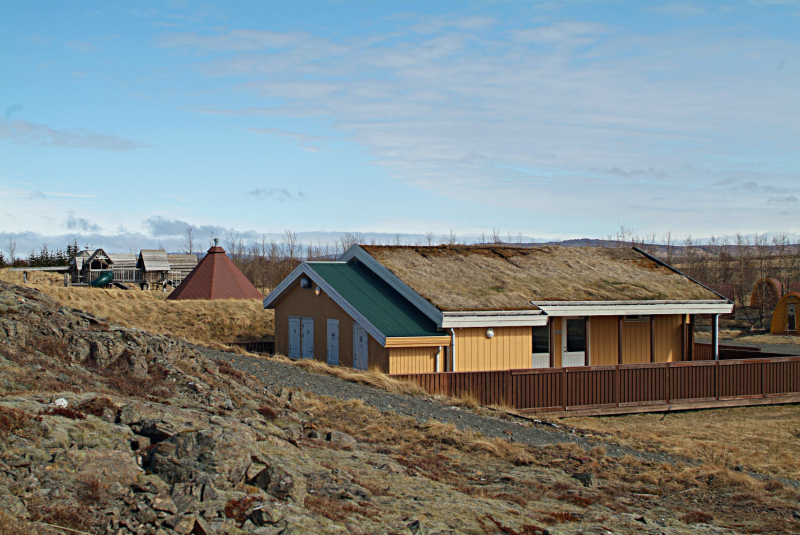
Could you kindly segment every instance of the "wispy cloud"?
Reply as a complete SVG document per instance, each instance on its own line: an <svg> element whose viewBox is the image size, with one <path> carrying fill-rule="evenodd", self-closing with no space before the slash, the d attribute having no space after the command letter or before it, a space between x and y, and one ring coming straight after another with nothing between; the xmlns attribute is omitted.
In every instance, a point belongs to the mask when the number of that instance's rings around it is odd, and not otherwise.
<svg viewBox="0 0 800 535"><path fill-rule="evenodd" d="M147 145L117 135L107 134L80 129L55 129L43 124L14 119L10 121L6 120L0 120L0 142L9 142L20 145L47 147L54 147L116 151L132 150L147 147Z"/></svg>
<svg viewBox="0 0 800 535"><path fill-rule="evenodd" d="M273 199L279 202L304 200L306 196L301 190L294 194L286 188L256 188L247 192L247 196L259 199Z"/></svg>
<svg viewBox="0 0 800 535"><path fill-rule="evenodd" d="M278 138L295 142L304 150L311 152L318 152L323 150L330 138L302 133L286 131L278 128L248 128L247 130L251 132L272 135Z"/></svg>

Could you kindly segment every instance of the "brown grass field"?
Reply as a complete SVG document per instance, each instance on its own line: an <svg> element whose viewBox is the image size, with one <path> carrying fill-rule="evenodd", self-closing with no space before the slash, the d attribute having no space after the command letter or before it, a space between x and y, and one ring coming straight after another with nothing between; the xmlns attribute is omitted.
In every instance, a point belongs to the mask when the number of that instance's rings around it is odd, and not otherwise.
<svg viewBox="0 0 800 535"><path fill-rule="evenodd" d="M729 468L739 466L753 472L800 480L800 405L777 405L772 406L732 408L668 413L665 418L663 413L654 413L607 417L582 417L558 419L559 424L641 450L666 452Z"/></svg>
<svg viewBox="0 0 800 535"><path fill-rule="evenodd" d="M663 414L658 413L604 417L586 417L558 419L559 424L602 438L643 450L665 452L699 460L710 465L729 467L741 466L750 471L800 480L800 405L781 405L768 407L750 407L669 413L662 421ZM89 288L64 288L62 275L42 272L29 275L29 285L46 293L63 305L83 310L123 325L172 336L219 349L222 341L260 340L274 335L274 318L271 310L263 310L259 301L165 301L166 294L139 290L105 290ZM410 383L400 382L378 372L359 372L314 361L290 361L284 357L273 357L316 372L333 375L345 380L368 384L391 391L413 394L421 393L420 389ZM22 274L0 270L0 279L21 284ZM475 407L475 401L467 399L447 401Z"/></svg>
<svg viewBox="0 0 800 535"><path fill-rule="evenodd" d="M170 336L221 350L224 342L243 341L255 341L269 339L274 335L274 316L272 310L263 310L261 300L224 300L204 301L198 300L166 301L167 294L156 291L105 289L63 286L63 275L44 272L31 272L28 285L52 297L61 305L85 311L126 327L136 328ZM0 279L22 285L22 273L0 270Z"/></svg>

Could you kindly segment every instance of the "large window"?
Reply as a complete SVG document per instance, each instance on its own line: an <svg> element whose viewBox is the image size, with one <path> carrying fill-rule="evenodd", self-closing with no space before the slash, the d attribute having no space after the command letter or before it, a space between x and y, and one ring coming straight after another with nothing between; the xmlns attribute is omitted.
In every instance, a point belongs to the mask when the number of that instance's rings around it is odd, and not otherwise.
<svg viewBox="0 0 800 535"><path fill-rule="evenodd" d="M586 324L584 318L571 318L566 320L566 329L567 333L566 340L566 351L570 353L577 352L585 352L586 348Z"/></svg>
<svg viewBox="0 0 800 535"><path fill-rule="evenodd" d="M546 326L533 326L533 341L532 354L549 354L550 349L549 330L549 326L545 325Z"/></svg>

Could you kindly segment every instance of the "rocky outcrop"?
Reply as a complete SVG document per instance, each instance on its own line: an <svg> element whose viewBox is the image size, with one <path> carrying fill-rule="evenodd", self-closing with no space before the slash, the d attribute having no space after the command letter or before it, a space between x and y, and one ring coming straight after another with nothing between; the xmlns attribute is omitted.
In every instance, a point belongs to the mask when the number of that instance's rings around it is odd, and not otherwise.
<svg viewBox="0 0 800 535"><path fill-rule="evenodd" d="M259 379L209 359L189 345L165 337L112 325L90 314L57 306L52 300L32 290L0 282L0 533L62 533L51 525L82 532L114 535L352 533L444 534L449 533L722 533L709 512L692 512L693 503L720 504L718 511L734 510L732 499L675 492L683 482L702 484L682 471L669 480L655 467L634 468L601 457L573 456L569 450L523 451L506 442L487 441L478 436L457 438L456 431L373 410L357 402L323 400L285 389L267 390ZM788 500L777 489L770 498L749 510L776 531L797 532Z"/></svg>

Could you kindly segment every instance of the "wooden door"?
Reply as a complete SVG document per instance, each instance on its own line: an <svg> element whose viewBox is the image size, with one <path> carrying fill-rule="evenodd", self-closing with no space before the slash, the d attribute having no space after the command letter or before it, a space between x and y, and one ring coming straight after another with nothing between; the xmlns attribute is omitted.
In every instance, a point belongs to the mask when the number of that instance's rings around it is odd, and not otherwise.
<svg viewBox="0 0 800 535"><path fill-rule="evenodd" d="M339 365L339 320L335 319L327 319L327 363L330 365Z"/></svg>
<svg viewBox="0 0 800 535"><path fill-rule="evenodd" d="M364 370L368 370L368 336L366 330L358 324L354 322L353 327L353 366L355 369Z"/></svg>
<svg viewBox="0 0 800 535"><path fill-rule="evenodd" d="M314 359L314 322L313 318L302 318L301 322L302 344L302 359Z"/></svg>
<svg viewBox="0 0 800 535"><path fill-rule="evenodd" d="M300 330L301 332L300 317L288 317L289 323L289 345L288 354L289 358L296 359L300 359Z"/></svg>

